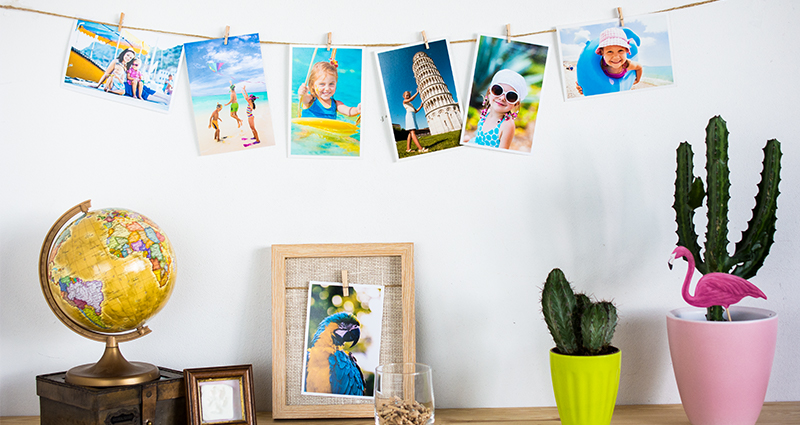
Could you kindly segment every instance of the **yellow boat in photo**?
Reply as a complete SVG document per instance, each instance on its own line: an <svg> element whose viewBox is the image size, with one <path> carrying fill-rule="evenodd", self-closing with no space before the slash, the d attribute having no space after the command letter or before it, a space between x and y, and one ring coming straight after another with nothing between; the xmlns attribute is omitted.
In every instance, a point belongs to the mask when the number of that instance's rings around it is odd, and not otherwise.
<svg viewBox="0 0 800 425"><path fill-rule="evenodd" d="M102 78L104 71L99 65L84 55L74 48L71 48L66 73L66 77L97 82Z"/></svg>

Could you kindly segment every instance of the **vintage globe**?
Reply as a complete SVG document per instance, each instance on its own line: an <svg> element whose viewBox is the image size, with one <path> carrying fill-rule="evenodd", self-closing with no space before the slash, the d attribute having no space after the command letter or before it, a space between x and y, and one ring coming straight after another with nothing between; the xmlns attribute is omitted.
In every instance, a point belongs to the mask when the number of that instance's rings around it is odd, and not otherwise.
<svg viewBox="0 0 800 425"><path fill-rule="evenodd" d="M96 386L125 385L158 378L158 369L146 363L128 362L119 353L117 342L132 340L150 332L144 323L163 308L172 293L175 280L175 257L172 246L164 233L153 221L141 214L126 209L112 208L89 211L90 202L86 201L66 213L54 224L43 245L40 260L40 278L45 296L51 308L64 324L85 337L107 343L105 358L110 355L114 363L106 365L101 361L93 365L83 365L83 369L94 369L85 373L71 370L73 383ZM64 227L65 223L79 212L84 213ZM104 375L99 381L91 376ZM143 376L139 364L147 370ZM126 364L117 364L120 360Z"/></svg>

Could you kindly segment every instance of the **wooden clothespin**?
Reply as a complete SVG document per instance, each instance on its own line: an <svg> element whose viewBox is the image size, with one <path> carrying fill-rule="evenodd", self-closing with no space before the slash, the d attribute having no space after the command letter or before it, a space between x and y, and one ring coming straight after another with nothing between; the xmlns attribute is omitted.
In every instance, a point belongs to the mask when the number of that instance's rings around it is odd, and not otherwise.
<svg viewBox="0 0 800 425"><path fill-rule="evenodd" d="M118 32L121 32L124 20L125 14L124 12L120 14L118 26Z"/></svg>
<svg viewBox="0 0 800 425"><path fill-rule="evenodd" d="M421 32L426 49L429 49L429 45L428 40L426 34L426 33L424 30Z"/></svg>
<svg viewBox="0 0 800 425"><path fill-rule="evenodd" d="M342 276L343 292L343 296L349 296L349 291L348 274L347 270L342 270Z"/></svg>
<svg viewBox="0 0 800 425"><path fill-rule="evenodd" d="M617 7L618 16L619 16L620 27L625 27L624 18L623 12L621 7Z"/></svg>
<svg viewBox="0 0 800 425"><path fill-rule="evenodd" d="M224 45L227 45L228 41L229 34L230 30L230 26L226 26L224 38Z"/></svg>
<svg viewBox="0 0 800 425"><path fill-rule="evenodd" d="M332 32L329 32L327 35L327 50L329 51L331 50L332 38Z"/></svg>
<svg viewBox="0 0 800 425"><path fill-rule="evenodd" d="M506 41L507 43L510 42L511 31L510 30L510 24L507 24L506 27Z"/></svg>

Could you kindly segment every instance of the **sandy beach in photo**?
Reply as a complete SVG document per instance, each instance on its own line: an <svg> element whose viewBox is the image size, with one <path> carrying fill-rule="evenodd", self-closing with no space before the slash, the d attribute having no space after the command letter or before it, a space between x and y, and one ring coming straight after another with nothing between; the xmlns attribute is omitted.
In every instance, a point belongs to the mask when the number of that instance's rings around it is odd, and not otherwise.
<svg viewBox="0 0 800 425"><path fill-rule="evenodd" d="M246 103L241 99L239 103L240 107L237 115L242 121L241 127L237 127L237 121L230 116L230 105L223 107L219 114L220 119L219 123L221 142L215 141L214 137L215 129L209 127L209 120L214 109L195 111L195 121L200 155L206 155L256 149L260 147L275 145L273 134L272 122L269 103L256 101L256 108L253 112L255 120L255 127L261 143L245 147L244 145L254 142L252 132L249 125L246 110Z"/></svg>

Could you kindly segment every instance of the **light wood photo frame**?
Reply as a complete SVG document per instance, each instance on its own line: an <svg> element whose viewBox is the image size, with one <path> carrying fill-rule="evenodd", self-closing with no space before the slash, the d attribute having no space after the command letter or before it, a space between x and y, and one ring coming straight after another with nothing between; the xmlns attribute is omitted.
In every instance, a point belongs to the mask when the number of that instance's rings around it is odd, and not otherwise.
<svg viewBox="0 0 800 425"><path fill-rule="evenodd" d="M380 355L380 363L416 362L415 333L413 243L369 243L364 244L324 244L272 245L272 417L277 419L326 418L369 418L374 416L374 402L370 399L356 399L333 396L306 395L301 393L303 368L304 344L309 281L341 282L344 275L353 283L381 285L385 288Z"/></svg>
<svg viewBox="0 0 800 425"><path fill-rule="evenodd" d="M220 424L233 425L256 425L256 416L252 365L245 365L184 369L184 378L188 408L187 424L192 425Z"/></svg>

